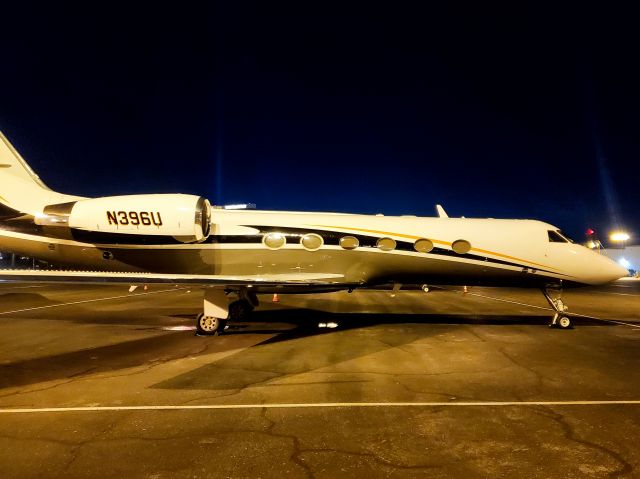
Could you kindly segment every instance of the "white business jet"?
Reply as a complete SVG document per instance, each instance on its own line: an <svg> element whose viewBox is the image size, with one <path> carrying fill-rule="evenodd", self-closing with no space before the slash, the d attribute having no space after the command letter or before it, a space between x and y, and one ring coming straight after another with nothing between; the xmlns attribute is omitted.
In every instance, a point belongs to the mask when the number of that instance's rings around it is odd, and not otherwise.
<svg viewBox="0 0 640 479"><path fill-rule="evenodd" d="M0 250L32 257L69 268L64 270L0 270L0 281L53 283L186 284L204 289L204 309L196 318L197 331L205 336L223 332L227 321L244 317L258 305L257 293L307 293L346 290L392 283L397 290L401 284L540 287L555 313L550 325L560 328L571 328L571 317L561 299L562 287L603 284L627 275L627 271L613 261L571 241L554 226L540 221L452 218L438 205L438 217L399 217L325 213L217 209L202 197L180 194L135 195L91 198L68 195L52 191L43 183L0 132Z"/></svg>

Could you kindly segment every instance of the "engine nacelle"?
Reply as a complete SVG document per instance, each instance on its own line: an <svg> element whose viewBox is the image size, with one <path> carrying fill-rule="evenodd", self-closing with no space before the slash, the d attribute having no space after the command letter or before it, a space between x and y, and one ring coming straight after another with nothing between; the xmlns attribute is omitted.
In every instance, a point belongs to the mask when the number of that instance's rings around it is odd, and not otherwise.
<svg viewBox="0 0 640 479"><path fill-rule="evenodd" d="M207 199L193 195L177 194L153 194L149 195L131 195L96 198L46 206L42 215L36 215L35 222L40 225L68 227L87 231L126 234L171 236L183 242L197 242L206 239L210 233L211 207Z"/></svg>

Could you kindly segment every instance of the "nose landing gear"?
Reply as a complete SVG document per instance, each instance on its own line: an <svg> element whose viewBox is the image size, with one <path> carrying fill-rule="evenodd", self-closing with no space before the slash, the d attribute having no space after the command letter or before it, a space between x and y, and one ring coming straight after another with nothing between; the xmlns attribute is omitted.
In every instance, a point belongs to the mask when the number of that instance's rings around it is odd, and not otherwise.
<svg viewBox="0 0 640 479"><path fill-rule="evenodd" d="M554 315L549 325L550 328L567 329L572 329L573 327L571 318L566 312L568 308L561 299L562 291L562 285L549 285L542 289L543 294L554 311Z"/></svg>

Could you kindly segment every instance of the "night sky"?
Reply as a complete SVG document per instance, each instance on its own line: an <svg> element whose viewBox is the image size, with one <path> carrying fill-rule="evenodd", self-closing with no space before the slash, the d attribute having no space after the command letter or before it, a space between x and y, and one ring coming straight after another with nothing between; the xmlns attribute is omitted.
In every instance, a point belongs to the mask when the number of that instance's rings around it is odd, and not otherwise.
<svg viewBox="0 0 640 479"><path fill-rule="evenodd" d="M544 8L487 10L484 5L414 3L388 2L376 7L372 2L299 2L291 4L267 2L176 2L171 6L132 7L126 2L84 2L81 6L56 2L34 7L20 1L20 6L3 6L0 33L0 127L51 189L86 196L159 192L201 193L215 203L251 202L264 209L434 215L434 203L442 203L451 216L541 219L558 225L579 241L590 226L602 235L619 225L640 236L640 182L637 164L640 153L640 31L635 13L607 7Z"/></svg>

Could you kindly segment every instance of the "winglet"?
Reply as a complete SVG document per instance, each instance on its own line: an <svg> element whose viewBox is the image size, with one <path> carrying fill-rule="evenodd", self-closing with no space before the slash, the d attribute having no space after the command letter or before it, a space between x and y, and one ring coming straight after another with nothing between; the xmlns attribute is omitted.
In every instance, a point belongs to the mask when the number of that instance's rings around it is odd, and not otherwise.
<svg viewBox="0 0 640 479"><path fill-rule="evenodd" d="M440 204L436 204L436 210L438 217L443 218L447 218L449 217L445 210L444 209Z"/></svg>

